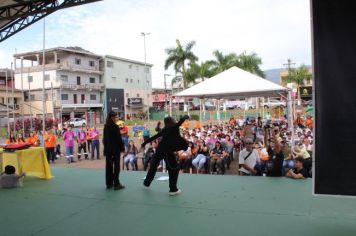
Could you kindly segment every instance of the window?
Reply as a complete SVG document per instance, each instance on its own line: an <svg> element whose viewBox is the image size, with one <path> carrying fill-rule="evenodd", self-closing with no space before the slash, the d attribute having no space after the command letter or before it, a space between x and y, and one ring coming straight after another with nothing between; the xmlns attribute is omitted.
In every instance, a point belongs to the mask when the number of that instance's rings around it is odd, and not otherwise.
<svg viewBox="0 0 356 236"><path fill-rule="evenodd" d="M61 100L68 100L68 94L61 94ZM31 94L31 96L32 96L32 95Z"/></svg>
<svg viewBox="0 0 356 236"><path fill-rule="evenodd" d="M30 96L30 101L31 101L35 100L35 96L36 95L32 94Z"/></svg>
<svg viewBox="0 0 356 236"><path fill-rule="evenodd" d="M129 80L129 79L127 77L125 80L127 84Z"/></svg>
<svg viewBox="0 0 356 236"><path fill-rule="evenodd" d="M75 58L75 63L76 65L80 65L81 63L81 59Z"/></svg>
<svg viewBox="0 0 356 236"><path fill-rule="evenodd" d="M57 63L60 63L61 62L60 59L57 59Z"/></svg>
<svg viewBox="0 0 356 236"><path fill-rule="evenodd" d="M137 80L138 85L140 82L140 80Z"/></svg>
<svg viewBox="0 0 356 236"><path fill-rule="evenodd" d="M49 94L47 93L45 93L45 99L46 101L49 100Z"/></svg>
<svg viewBox="0 0 356 236"><path fill-rule="evenodd" d="M28 76L28 81L29 83L33 82L33 76Z"/></svg>
<svg viewBox="0 0 356 236"><path fill-rule="evenodd" d="M95 83L95 78L89 78L90 82L91 83Z"/></svg>
<svg viewBox="0 0 356 236"><path fill-rule="evenodd" d="M50 75L48 74L46 74L44 80L46 81L50 81Z"/></svg>
<svg viewBox="0 0 356 236"><path fill-rule="evenodd" d="M96 100L96 95L94 94L90 94L90 100Z"/></svg>
<svg viewBox="0 0 356 236"><path fill-rule="evenodd" d="M140 96L139 92L137 95L138 99Z"/></svg>
<svg viewBox="0 0 356 236"><path fill-rule="evenodd" d="M126 97L129 97L129 93L126 93Z"/></svg>
<svg viewBox="0 0 356 236"><path fill-rule="evenodd" d="M133 83L133 79L130 79L130 83Z"/></svg>
<svg viewBox="0 0 356 236"><path fill-rule="evenodd" d="M128 69L132 69L132 64L131 64L127 66L130 68Z"/></svg>
<svg viewBox="0 0 356 236"><path fill-rule="evenodd" d="M148 67L146 67L145 70L146 73L149 73L150 72L150 68Z"/></svg>
<svg viewBox="0 0 356 236"><path fill-rule="evenodd" d="M112 61L107 61L107 67L109 68L113 68L114 66L114 62Z"/></svg>
<svg viewBox="0 0 356 236"><path fill-rule="evenodd" d="M61 75L60 78L61 76L61 81L68 82L68 76L66 75Z"/></svg>
<svg viewBox="0 0 356 236"><path fill-rule="evenodd" d="M94 67L95 66L95 62L93 61L89 61L89 65L90 67Z"/></svg>
<svg viewBox="0 0 356 236"><path fill-rule="evenodd" d="M79 76L77 76L77 85L81 85L81 77Z"/></svg>

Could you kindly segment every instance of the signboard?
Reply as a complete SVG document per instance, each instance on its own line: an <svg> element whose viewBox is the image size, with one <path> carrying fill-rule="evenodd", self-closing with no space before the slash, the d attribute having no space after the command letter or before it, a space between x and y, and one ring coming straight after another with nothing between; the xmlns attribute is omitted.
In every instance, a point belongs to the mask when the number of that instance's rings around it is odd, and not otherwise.
<svg viewBox="0 0 356 236"><path fill-rule="evenodd" d="M128 104L131 105L139 105L143 103L142 98L128 98Z"/></svg>
<svg viewBox="0 0 356 236"><path fill-rule="evenodd" d="M312 98L312 87L310 86L302 86L304 87L300 87L300 92L301 98Z"/></svg>

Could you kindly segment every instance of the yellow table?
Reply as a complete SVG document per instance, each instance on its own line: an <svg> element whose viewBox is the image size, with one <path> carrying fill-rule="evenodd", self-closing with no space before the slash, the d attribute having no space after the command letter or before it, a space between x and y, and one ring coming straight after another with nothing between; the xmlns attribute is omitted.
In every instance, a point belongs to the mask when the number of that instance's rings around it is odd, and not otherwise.
<svg viewBox="0 0 356 236"><path fill-rule="evenodd" d="M43 147L31 147L31 148L20 150L13 152L6 152L1 150L2 154L2 166L3 172L6 165L11 165L15 167L17 174L21 174L25 172L27 176L33 176L48 180L49 179L53 178L49 166L44 149Z"/></svg>

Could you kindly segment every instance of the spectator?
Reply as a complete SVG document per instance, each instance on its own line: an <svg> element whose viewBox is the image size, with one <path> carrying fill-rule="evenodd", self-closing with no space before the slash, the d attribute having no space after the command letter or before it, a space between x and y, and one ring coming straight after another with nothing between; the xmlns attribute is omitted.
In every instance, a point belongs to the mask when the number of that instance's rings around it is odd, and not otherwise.
<svg viewBox="0 0 356 236"><path fill-rule="evenodd" d="M124 142L125 150L128 148L129 142L129 130L127 126L123 123L122 122L119 126L120 131L122 139L123 144Z"/></svg>
<svg viewBox="0 0 356 236"><path fill-rule="evenodd" d="M18 133L16 141L16 143L20 144L29 143L27 142L26 142L24 138L22 133Z"/></svg>
<svg viewBox="0 0 356 236"><path fill-rule="evenodd" d="M267 176L276 177L281 177L283 173L283 169L282 171L283 166L284 156L282 151L282 147L280 141L280 137L278 136L278 132L275 131L274 134L270 135L270 132L268 127L266 130L265 128L265 142L267 147L267 151L269 156L269 159L267 163L267 168L266 173L267 171Z"/></svg>
<svg viewBox="0 0 356 236"><path fill-rule="evenodd" d="M16 139L14 133L11 131L8 138L5 143L7 144L5 145L12 144L16 143Z"/></svg>
<svg viewBox="0 0 356 236"><path fill-rule="evenodd" d="M193 142L189 141L188 143L188 147L186 151L180 151L178 156L179 158L179 168L182 172L186 169L190 168L192 165L192 158L194 154L195 156L196 150Z"/></svg>
<svg viewBox="0 0 356 236"><path fill-rule="evenodd" d="M144 171L146 171L149 163L151 163L153 157L156 152L157 147L157 143L154 141L152 142L151 143L151 147L149 147L145 153L144 164Z"/></svg>
<svg viewBox="0 0 356 236"><path fill-rule="evenodd" d="M65 144L66 156L66 160L68 164L75 162L73 158L74 140L75 136L71 126L68 126L67 130L65 131L63 135L63 139Z"/></svg>
<svg viewBox="0 0 356 236"><path fill-rule="evenodd" d="M283 167L283 168L292 169L294 166L294 161L291 153L291 149L290 148L285 140L283 140L282 143L282 151L284 156Z"/></svg>
<svg viewBox="0 0 356 236"><path fill-rule="evenodd" d="M88 150L89 154L91 151L91 135L90 137L91 130L88 126L87 128L86 133L86 138Z"/></svg>
<svg viewBox="0 0 356 236"><path fill-rule="evenodd" d="M77 154L78 160L79 161L81 160L82 150L86 160L88 159L88 156L86 144L87 143L86 136L86 132L84 131L84 127L82 126L79 131L78 130L76 141L77 139L78 145L78 150Z"/></svg>
<svg viewBox="0 0 356 236"><path fill-rule="evenodd" d="M133 140L130 140L129 143L129 145L124 155L124 163L126 167L127 170L129 170L129 163L131 164L132 168L132 170L137 170L137 156L138 150L134 144Z"/></svg>
<svg viewBox="0 0 356 236"><path fill-rule="evenodd" d="M313 121L310 115L307 115L307 117L305 121L305 126L309 128L310 129L314 128L313 127Z"/></svg>
<svg viewBox="0 0 356 236"><path fill-rule="evenodd" d="M97 126L94 126L90 133L91 141L91 159L94 160L94 153L96 149L96 153L97 159L98 161L100 158L100 151L99 134L100 134L96 127Z"/></svg>
<svg viewBox="0 0 356 236"><path fill-rule="evenodd" d="M38 146L39 144L38 137L35 132L36 131L32 131L31 130L30 135L27 139L26 142L33 146Z"/></svg>
<svg viewBox="0 0 356 236"><path fill-rule="evenodd" d="M227 154L219 141L218 140L215 144L215 147L210 151L211 163L211 170L213 173L216 168L216 171L219 175L219 173L224 174L225 170L224 163L224 158L226 158L228 154Z"/></svg>
<svg viewBox="0 0 356 236"><path fill-rule="evenodd" d="M241 165L241 167L239 170L241 174L242 175L249 176L258 174L258 169L256 169L256 165L258 165L259 161L259 156L257 152L253 147L254 141L250 138L246 138L244 141L245 145L245 149L242 150L239 155L239 165Z"/></svg>
<svg viewBox="0 0 356 236"><path fill-rule="evenodd" d="M49 129L44 136L45 148L48 162L49 164L51 160L53 164L55 161L56 156L55 155L55 149L54 151L56 144L56 137L53 133L51 129Z"/></svg>
<svg viewBox="0 0 356 236"><path fill-rule="evenodd" d="M201 169L202 169L207 161L208 156L209 152L208 148L205 143L204 141L198 141L198 146L197 155L192 161L192 165L196 168L197 172L197 174L199 174Z"/></svg>
<svg viewBox="0 0 356 236"><path fill-rule="evenodd" d="M286 176L290 178L297 179L301 179L308 178L309 176L308 171L303 167L304 159L302 156L299 156L295 158L295 168L288 171Z"/></svg>
<svg viewBox="0 0 356 236"><path fill-rule="evenodd" d="M24 177L25 175L25 173L21 174L23 175L18 175L15 173L16 171L15 167L10 165L6 165L8 166L5 166L5 172L0 175L0 187L3 188L13 188L21 186L20 179Z"/></svg>
<svg viewBox="0 0 356 236"><path fill-rule="evenodd" d="M147 124L144 125L143 136L143 140L146 141L150 136L150 131L147 126Z"/></svg>

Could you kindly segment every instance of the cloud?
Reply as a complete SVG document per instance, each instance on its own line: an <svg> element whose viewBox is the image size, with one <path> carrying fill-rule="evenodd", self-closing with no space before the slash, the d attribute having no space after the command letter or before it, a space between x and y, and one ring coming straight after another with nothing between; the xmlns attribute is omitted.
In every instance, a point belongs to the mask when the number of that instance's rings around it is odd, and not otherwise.
<svg viewBox="0 0 356 236"><path fill-rule="evenodd" d="M183 44L194 39L197 43L193 50L196 55L202 60L212 59L212 50L219 49L226 53L231 52L253 51L263 58L263 69L280 67L286 62L287 58L291 58L298 64L302 63L311 64L310 17L309 0L193 0L176 0L172 1L156 0L135 0L131 1L117 0L107 0L84 6L66 9L53 14L47 20L47 47L66 46L80 46L90 51L100 54L108 54L143 61L144 57L142 32L150 32L146 39L147 47L147 62L154 64L153 72L153 85L162 87L164 71L163 67L166 56L164 49L175 46L175 41L178 37ZM34 40L36 46L40 45L41 38L39 34ZM175 73L170 69L168 73Z"/></svg>

